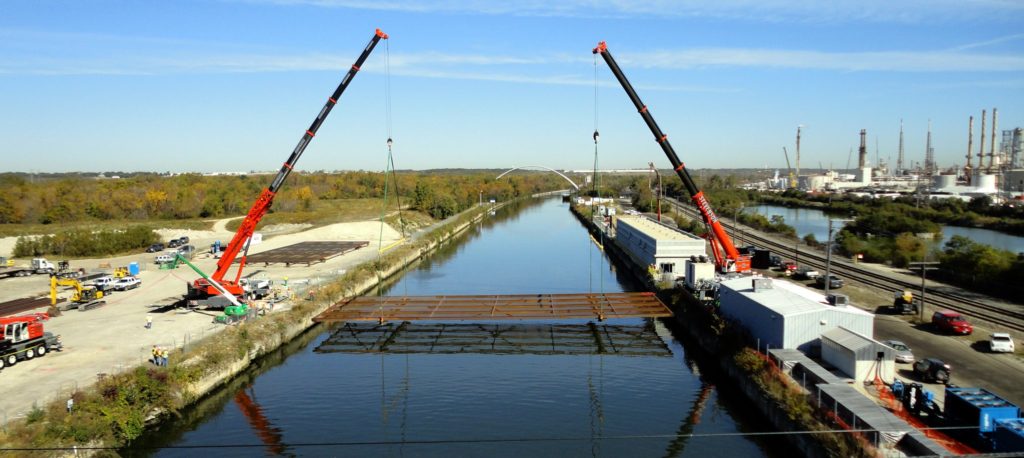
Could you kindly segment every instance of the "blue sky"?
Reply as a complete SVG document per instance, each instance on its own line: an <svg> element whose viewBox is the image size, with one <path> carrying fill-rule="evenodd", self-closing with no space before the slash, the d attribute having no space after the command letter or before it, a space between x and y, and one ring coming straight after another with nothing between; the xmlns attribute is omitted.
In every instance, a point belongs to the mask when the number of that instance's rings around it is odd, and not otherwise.
<svg viewBox="0 0 1024 458"><path fill-rule="evenodd" d="M593 46L604 39L688 168L784 167L783 145L793 153L796 125L803 125L802 166L846 167L851 147L855 166L859 129L868 129L871 163L878 143L881 158L895 161L900 118L904 123L907 161L923 161L928 120L932 121L934 146L940 167L965 163L968 116L974 115L976 150L982 109L999 108L999 130L1024 125L1024 2L1017 0L861 0L857 1L765 0L670 1L648 0L371 1L367 0L80 1L6 0L0 3L0 152L2 171L209 171L277 169L378 26L390 35L367 61L298 164L301 170L383 170L387 152L386 86L390 80L395 162L400 169L467 167L496 168L535 164L555 168L591 168L595 111L601 136L599 155L602 167L668 167L668 162L603 62L597 64L596 111Z"/></svg>

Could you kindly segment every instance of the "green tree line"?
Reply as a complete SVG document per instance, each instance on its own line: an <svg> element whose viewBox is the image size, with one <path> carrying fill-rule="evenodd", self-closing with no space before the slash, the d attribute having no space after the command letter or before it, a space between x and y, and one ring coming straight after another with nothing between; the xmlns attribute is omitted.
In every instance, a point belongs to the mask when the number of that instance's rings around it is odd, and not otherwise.
<svg viewBox="0 0 1024 458"><path fill-rule="evenodd" d="M186 174L173 176L141 175L118 179L100 179L89 177L64 177L33 182L17 174L2 174L0 180L0 224L61 224L110 220L139 221L225 217L244 214L274 175L209 176ZM389 197L397 196L407 203L437 218L447 217L482 200L494 199L502 201L536 192L565 188L568 184L554 173L523 172L495 181L493 172L473 171L449 173L400 172L386 176L379 172L352 171L335 173L294 173L276 197L271 211L308 210L316 199L383 198L386 184Z"/></svg>

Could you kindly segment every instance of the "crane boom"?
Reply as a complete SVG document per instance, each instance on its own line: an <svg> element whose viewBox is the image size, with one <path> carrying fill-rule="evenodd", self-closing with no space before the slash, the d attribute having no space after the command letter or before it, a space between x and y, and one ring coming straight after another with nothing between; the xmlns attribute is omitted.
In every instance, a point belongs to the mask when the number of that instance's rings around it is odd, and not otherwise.
<svg viewBox="0 0 1024 458"><path fill-rule="evenodd" d="M239 283L245 263L245 256L243 255L234 280L223 279L234 262L253 234L258 224L270 208L276 194L306 148L353 78L380 40L389 37L378 28L374 35L333 93L328 99L310 126L303 134L295 148L269 186L263 190L249 211L231 240L226 247L217 263L217 268L210 277L233 295L241 295L244 291ZM220 291L205 278L198 278L189 288L189 297L206 297L218 295Z"/></svg>
<svg viewBox="0 0 1024 458"><path fill-rule="evenodd" d="M593 52L601 55L637 109L668 158L673 168L685 186L692 200L700 212L705 223L711 230L713 254L718 252L715 242L724 250L726 259L716 256L716 263L721 271L729 271L744 272L750 270L750 257L741 256L723 227L707 199L694 182L665 135L657 124L647 107L643 103L609 51L605 42L600 42Z"/></svg>
<svg viewBox="0 0 1024 458"><path fill-rule="evenodd" d="M796 182L792 168L788 156L788 152L785 146L783 146L784 153L787 164L788 174L788 188L796 188Z"/></svg>

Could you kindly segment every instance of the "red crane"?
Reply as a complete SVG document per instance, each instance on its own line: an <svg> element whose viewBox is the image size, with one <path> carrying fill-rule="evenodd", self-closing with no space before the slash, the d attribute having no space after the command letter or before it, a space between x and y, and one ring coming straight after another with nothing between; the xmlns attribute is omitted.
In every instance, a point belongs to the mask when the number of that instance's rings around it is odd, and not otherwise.
<svg viewBox="0 0 1024 458"><path fill-rule="evenodd" d="M293 169L299 158L364 62L380 40L389 37L378 28L373 37L327 101L308 129L303 134L297 145L268 188L264 189L251 208L219 259L216 270L210 277L233 295L242 295L244 291L239 283L245 263L245 255L243 254L234 280L223 280L226 274L251 237L260 221L270 208L274 198L283 183ZM189 285L188 296L191 302L219 296L220 292L204 278L199 278ZM227 300L217 301L208 301L208 305L227 305Z"/></svg>
<svg viewBox="0 0 1024 458"><path fill-rule="evenodd" d="M732 242L704 194L696 185L664 134L623 73L607 48L606 43L602 41L593 50L593 54L600 54L611 70L639 112L670 161L673 168L682 181L695 205L701 213L704 222L709 228L708 236L716 264L721 272L745 272L750 270L751 266L749 257L741 255Z"/></svg>

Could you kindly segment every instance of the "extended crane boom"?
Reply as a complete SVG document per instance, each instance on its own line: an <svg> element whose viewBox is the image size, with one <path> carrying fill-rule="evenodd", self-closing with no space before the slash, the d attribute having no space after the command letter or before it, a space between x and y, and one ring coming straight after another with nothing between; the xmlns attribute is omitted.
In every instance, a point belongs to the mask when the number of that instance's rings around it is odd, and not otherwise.
<svg viewBox="0 0 1024 458"><path fill-rule="evenodd" d="M668 158L673 168L682 181L697 208L700 212L705 223L711 230L712 248L718 268L724 272L728 271L743 272L750 270L750 258L746 256L741 256L729 237L702 191L695 184L669 142L666 135L662 132L658 125L629 82L608 50L605 42L600 42L593 52L601 55L639 112ZM716 242L726 254L723 259Z"/></svg>
<svg viewBox="0 0 1024 458"><path fill-rule="evenodd" d="M269 209L277 192L294 167L297 161L353 78L380 40L389 37L378 28L373 37L327 101L308 129L304 132L297 145L268 188L264 189L251 208L231 240L224 250L217 264L217 269L210 277L233 295L242 295L244 291L240 283L241 274L245 264L245 256L243 255L234 280L223 279L243 248L252 236L259 222ZM199 299L219 295L220 291L205 278L198 278L189 287L188 295L190 299Z"/></svg>

